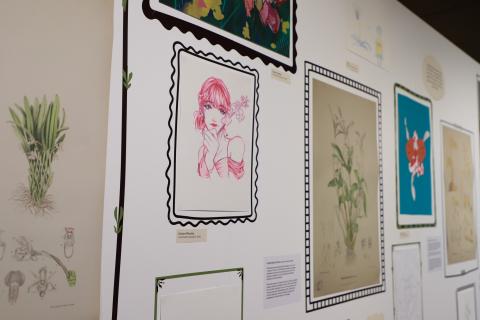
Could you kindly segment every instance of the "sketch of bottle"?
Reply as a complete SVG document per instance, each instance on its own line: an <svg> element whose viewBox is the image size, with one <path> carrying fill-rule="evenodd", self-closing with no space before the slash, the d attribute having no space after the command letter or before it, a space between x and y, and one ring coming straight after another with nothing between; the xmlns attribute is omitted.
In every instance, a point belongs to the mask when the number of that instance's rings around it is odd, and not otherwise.
<svg viewBox="0 0 480 320"><path fill-rule="evenodd" d="M70 258L73 256L74 252L75 237L74 236L74 228L72 227L65 227L64 244L64 254L66 258Z"/></svg>
<svg viewBox="0 0 480 320"><path fill-rule="evenodd" d="M6 244L3 240L2 242L1 236L3 232L3 230L0 230L0 261L2 261L6 251Z"/></svg>

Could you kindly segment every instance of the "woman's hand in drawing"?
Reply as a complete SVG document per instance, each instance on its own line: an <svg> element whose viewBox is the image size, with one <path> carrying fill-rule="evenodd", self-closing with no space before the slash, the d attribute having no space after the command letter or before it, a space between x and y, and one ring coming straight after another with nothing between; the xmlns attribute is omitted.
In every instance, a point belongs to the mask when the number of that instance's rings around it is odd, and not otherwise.
<svg viewBox="0 0 480 320"><path fill-rule="evenodd" d="M205 128L203 131L203 144L206 150L205 151L205 162L209 170L212 170L214 166L214 163L217 152L219 148L219 142L215 132L209 130Z"/></svg>

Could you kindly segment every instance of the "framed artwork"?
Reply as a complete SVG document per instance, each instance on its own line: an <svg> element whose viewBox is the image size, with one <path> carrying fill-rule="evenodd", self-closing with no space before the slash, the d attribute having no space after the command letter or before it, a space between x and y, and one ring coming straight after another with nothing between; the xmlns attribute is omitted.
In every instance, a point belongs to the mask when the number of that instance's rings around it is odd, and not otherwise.
<svg viewBox="0 0 480 320"><path fill-rule="evenodd" d="M313 311L355 299L385 291L383 220L383 192L381 136L381 94L377 91L322 67L306 61L305 69L305 152L306 284L306 312Z"/></svg>
<svg viewBox="0 0 480 320"><path fill-rule="evenodd" d="M174 224L197 226L201 223L225 224L240 222L255 221L257 204L257 163L258 149L257 145L258 125L257 119L258 107L258 71L240 64L225 60L210 53L201 52L177 42L174 45L172 85L170 92L172 99L170 106L171 116L169 120L170 129L168 158L170 163L167 169L169 221Z"/></svg>
<svg viewBox="0 0 480 320"><path fill-rule="evenodd" d="M396 161L396 167L397 227L404 228L436 226L435 204L434 171L432 133L432 104L430 100L419 95L396 83L395 90Z"/></svg>
<svg viewBox="0 0 480 320"><path fill-rule="evenodd" d="M160 320L194 319L203 320L222 320L226 319L239 320L243 320L243 283L244 271L242 267L232 269L218 270L195 273L172 275L155 278L155 297L154 320Z"/></svg>
<svg viewBox="0 0 480 320"><path fill-rule="evenodd" d="M456 292L457 314L457 320L477 320L477 309L476 290L475 285L473 282L472 284L459 288Z"/></svg>
<svg viewBox="0 0 480 320"><path fill-rule="evenodd" d="M418 241L417 243L411 243L395 245L392 246L393 285L394 311L395 320L423 320L423 295L421 249L421 245Z"/></svg>
<svg viewBox="0 0 480 320"><path fill-rule="evenodd" d="M296 43L297 39L296 30L296 0L238 0L222 1L216 0L212 1L198 0L143 0L143 12L148 19L156 19L161 22L163 26L169 30L175 27L184 33L190 32L198 39L206 38L212 45L220 45L227 51L234 49L242 55L252 59L259 58L266 64L271 63L277 67L282 67L287 71L296 72Z"/></svg>
<svg viewBox="0 0 480 320"><path fill-rule="evenodd" d="M442 137L443 191L444 233L445 237L444 245L446 254L445 265L445 272L447 277L461 275L474 270L478 267L476 216L476 189L473 144L473 133L456 125L443 121L441 123Z"/></svg>

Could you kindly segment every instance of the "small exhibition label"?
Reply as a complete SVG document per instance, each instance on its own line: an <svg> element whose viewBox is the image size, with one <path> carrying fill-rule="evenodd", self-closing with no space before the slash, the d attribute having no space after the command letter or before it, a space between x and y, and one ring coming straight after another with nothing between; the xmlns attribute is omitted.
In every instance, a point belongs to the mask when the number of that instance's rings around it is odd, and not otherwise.
<svg viewBox="0 0 480 320"><path fill-rule="evenodd" d="M442 242L441 237L431 237L427 239L427 244L428 266L428 270L429 272L438 271L442 269Z"/></svg>
<svg viewBox="0 0 480 320"><path fill-rule="evenodd" d="M269 308L288 304L296 302L300 299L300 255L294 255L292 256L268 257L264 259L264 307Z"/></svg>
<svg viewBox="0 0 480 320"><path fill-rule="evenodd" d="M279 81L283 82L287 84L291 84L291 77L289 73L281 71L281 70L271 68L271 75L272 79L275 79Z"/></svg>
<svg viewBox="0 0 480 320"><path fill-rule="evenodd" d="M179 243L191 243L206 242L207 240L207 230L205 229L178 229L176 235L176 242Z"/></svg>
<svg viewBox="0 0 480 320"><path fill-rule="evenodd" d="M423 80L426 88L428 92L432 97L433 99L438 100L442 99L444 95L445 91L444 86L444 81L442 68L440 64L436 59L431 56L427 56L424 60L423 67Z"/></svg>

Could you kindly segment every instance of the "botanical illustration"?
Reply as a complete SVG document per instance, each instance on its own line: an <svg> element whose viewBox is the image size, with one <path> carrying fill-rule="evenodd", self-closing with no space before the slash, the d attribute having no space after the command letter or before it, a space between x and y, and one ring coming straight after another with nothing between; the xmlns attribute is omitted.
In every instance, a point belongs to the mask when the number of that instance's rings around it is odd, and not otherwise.
<svg viewBox="0 0 480 320"><path fill-rule="evenodd" d="M53 207L53 199L48 195L48 191L53 181L53 166L55 158L63 143L66 135L65 131L68 129L65 125L65 110L61 107L59 97L55 96L54 100L49 103L44 95L42 102L35 98L33 105L25 96L23 106L15 105L15 108L9 108L11 118L10 122L20 142L23 151L26 157L28 165L28 187L23 187L16 199L20 200L33 214L49 212Z"/></svg>
<svg viewBox="0 0 480 320"><path fill-rule="evenodd" d="M313 259L312 295L314 299L328 299L332 295L381 284L380 274L379 213L379 166L377 142L377 106L376 102L314 78L311 87L312 93L311 136L311 151L313 162L311 172L311 193L313 207L311 221L313 232L312 251Z"/></svg>
<svg viewBox="0 0 480 320"><path fill-rule="evenodd" d="M413 135L411 137L409 132L406 118L404 118L405 130L406 134L407 142L405 147L408 160L408 169L411 174L411 182L410 186L411 190L411 196L414 202L416 199L415 179L424 175L424 162L426 155L426 151L425 142L429 139L430 135L429 131L425 131L422 138L420 140L416 130L413 131Z"/></svg>
<svg viewBox="0 0 480 320"><path fill-rule="evenodd" d="M28 292L34 292L38 294L40 298L43 298L48 292L56 289L56 286L50 280L55 274L55 272L49 272L46 267L41 267L37 274L32 273L35 282L31 284L28 288Z"/></svg>
<svg viewBox="0 0 480 320"><path fill-rule="evenodd" d="M443 153L444 175L444 198L445 204L447 247L447 260L448 264L453 264L475 259L477 247L474 204L474 172L471 136L467 133L447 126L443 126Z"/></svg>
<svg viewBox="0 0 480 320"><path fill-rule="evenodd" d="M65 276L67 282L70 287L75 287L77 282L76 273L74 270L69 270L65 265L59 258L52 254L44 250L35 250L31 241L29 241L26 237L22 236L15 239L18 245L15 249L13 254L13 258L18 262L25 261L37 261L41 257L47 258L48 260L52 260L64 272Z"/></svg>
<svg viewBox="0 0 480 320"><path fill-rule="evenodd" d="M477 305L476 296L476 289L474 283L465 287L461 288L457 290L457 320L477 320L476 303Z"/></svg>
<svg viewBox="0 0 480 320"><path fill-rule="evenodd" d="M399 227L426 226L435 224L434 203L434 179L432 151L431 118L431 102L427 99L419 96L397 84L395 88L396 106L396 117L397 179L397 222Z"/></svg>
<svg viewBox="0 0 480 320"><path fill-rule="evenodd" d="M245 170L244 154L245 144L242 137L238 135L230 136L227 131L228 127L234 119L241 123L245 118L245 113L244 109L248 107L248 98L245 96L241 96L240 100L232 103L229 90L221 79L210 77L203 83L198 95L198 110L194 115L196 129L202 134L202 142L198 154L198 162L197 171L199 176L206 178L210 178L212 174L216 174L220 177L233 177L240 180L243 177Z"/></svg>
<svg viewBox="0 0 480 320"><path fill-rule="evenodd" d="M393 279L395 318L397 320L423 320L422 297L422 284L421 263L420 244L416 244L394 245L392 250L393 262Z"/></svg>
<svg viewBox="0 0 480 320"><path fill-rule="evenodd" d="M0 230L0 261L2 261L5 255L6 249L6 243L2 240L2 236L3 230Z"/></svg>
<svg viewBox="0 0 480 320"><path fill-rule="evenodd" d="M291 0L285 0L187 0L160 0L160 2L166 5L223 30L275 52L286 57L290 57L290 48Z"/></svg>
<svg viewBox="0 0 480 320"><path fill-rule="evenodd" d="M6 276L4 280L4 284L8 287L8 301L11 305L16 303L19 296L20 290L20 288L24 285L25 281L25 276L22 271L16 270L14 270L9 272Z"/></svg>
<svg viewBox="0 0 480 320"><path fill-rule="evenodd" d="M74 228L72 227L65 227L64 244L64 256L68 259L72 257L74 253L75 238L74 233Z"/></svg>
<svg viewBox="0 0 480 320"><path fill-rule="evenodd" d="M367 186L366 182L363 176L363 165L362 161L364 154L363 148L365 133L361 133L355 129L355 121L348 122L344 119L341 108L338 108L336 112L331 114L335 142L331 142L333 168L334 176L328 183L328 187L335 189L338 202L336 206L336 216L343 235L344 246L346 246L348 255L353 255L354 253L359 228L358 219L367 215L367 198L366 194Z"/></svg>

